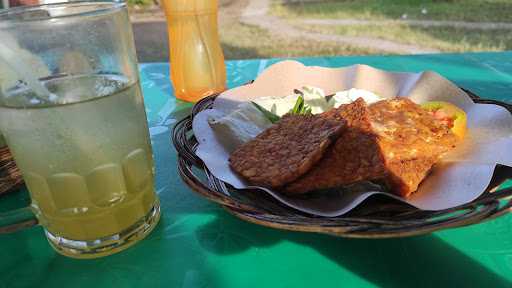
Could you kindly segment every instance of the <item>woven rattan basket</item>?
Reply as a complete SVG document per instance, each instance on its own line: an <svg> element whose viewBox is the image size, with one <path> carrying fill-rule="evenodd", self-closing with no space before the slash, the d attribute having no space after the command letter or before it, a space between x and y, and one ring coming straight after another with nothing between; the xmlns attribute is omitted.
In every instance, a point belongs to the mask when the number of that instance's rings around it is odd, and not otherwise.
<svg viewBox="0 0 512 288"><path fill-rule="evenodd" d="M2 195L18 188L23 184L23 181L21 173L16 165L9 149L7 146L5 146L0 148L0 195Z"/></svg>
<svg viewBox="0 0 512 288"><path fill-rule="evenodd" d="M173 131L172 140L178 154L178 170L181 177L190 188L206 198L223 206L227 211L244 220L269 227L288 230L323 233L346 237L373 238L382 238L399 237L423 234L443 229L469 225L492 219L505 214L512 208L512 202L509 198L512 194L512 188L497 189L506 180L512 178L512 167L497 166L491 183L483 194L477 199L465 205L440 211L423 211L397 201L376 197L365 202L357 208L342 216L328 218L309 215L285 206L270 196L260 191L238 190L231 187L211 174L195 153L198 143L194 136L192 129L192 122L195 116L200 112L211 107L216 95L201 100L194 106L190 115L177 123ZM476 103L488 103L502 106L512 113L512 105L498 101L482 99L470 92L466 91Z"/></svg>

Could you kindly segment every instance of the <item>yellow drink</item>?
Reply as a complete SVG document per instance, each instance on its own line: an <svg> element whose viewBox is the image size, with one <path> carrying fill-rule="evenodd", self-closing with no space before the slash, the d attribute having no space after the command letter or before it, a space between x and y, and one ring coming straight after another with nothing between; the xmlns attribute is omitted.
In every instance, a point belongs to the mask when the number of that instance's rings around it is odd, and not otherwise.
<svg viewBox="0 0 512 288"><path fill-rule="evenodd" d="M14 155L16 161L23 174L32 199L32 207L42 225L46 228L50 241L93 241L107 237L119 238L145 218L158 203L153 186L153 162L142 95L138 83L129 83L124 77L109 75L60 77L44 83L49 90L59 96L58 103L45 103L26 90L11 91L0 109L0 126ZM22 110L16 102L32 104ZM159 216L153 211L155 218Z"/></svg>

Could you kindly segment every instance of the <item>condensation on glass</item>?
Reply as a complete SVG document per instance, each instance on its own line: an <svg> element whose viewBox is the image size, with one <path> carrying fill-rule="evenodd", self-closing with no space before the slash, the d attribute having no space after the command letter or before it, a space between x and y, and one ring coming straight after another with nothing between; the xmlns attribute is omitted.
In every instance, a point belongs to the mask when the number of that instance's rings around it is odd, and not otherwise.
<svg viewBox="0 0 512 288"><path fill-rule="evenodd" d="M22 172L32 200L31 206L53 247L64 255L80 258L91 258L110 254L128 247L149 233L157 223L160 213L158 199L154 190L153 160L143 100L139 83L138 72L131 28L125 4L113 2L74 2L13 9L0 13L0 38L11 54L16 56L23 68L13 69L5 58L0 66L0 128ZM25 76L19 74L29 74L45 87L49 95L35 93ZM25 73L18 72L26 68Z"/></svg>

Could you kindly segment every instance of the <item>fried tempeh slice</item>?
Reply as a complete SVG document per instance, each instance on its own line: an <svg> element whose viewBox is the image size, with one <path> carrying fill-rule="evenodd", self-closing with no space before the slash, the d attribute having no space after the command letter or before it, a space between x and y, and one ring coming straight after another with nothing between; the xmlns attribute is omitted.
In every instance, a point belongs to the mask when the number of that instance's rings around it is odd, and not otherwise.
<svg viewBox="0 0 512 288"><path fill-rule="evenodd" d="M375 180L384 178L386 174L383 157L380 151L377 136L373 133L369 116L368 107L363 99L360 98L350 104L342 105L339 108L328 111L319 115L322 117L338 119L345 119L347 122L347 128L331 147L324 155L320 162L302 177L286 186L284 191L291 194L295 194L304 193L315 190L331 188L353 183L364 180Z"/></svg>
<svg viewBox="0 0 512 288"><path fill-rule="evenodd" d="M286 186L284 191L290 193L305 193L314 190L332 188L353 183L362 180L383 180L395 194L405 197L417 190L418 186L441 155L448 151L456 145L458 139L450 131L420 106L405 98L397 98L389 100L383 100L368 106L360 99L350 104L341 106L337 109L327 112L322 116L329 117L342 118L347 120L348 125L347 129L325 154L323 159L310 171L298 180Z"/></svg>
<svg viewBox="0 0 512 288"><path fill-rule="evenodd" d="M312 168L322 157L327 148L331 145L346 127L346 120L322 117L315 115L285 115L281 120L260 134L254 139L244 144L232 153L229 160L231 168L252 184L273 188L280 187L298 178Z"/></svg>

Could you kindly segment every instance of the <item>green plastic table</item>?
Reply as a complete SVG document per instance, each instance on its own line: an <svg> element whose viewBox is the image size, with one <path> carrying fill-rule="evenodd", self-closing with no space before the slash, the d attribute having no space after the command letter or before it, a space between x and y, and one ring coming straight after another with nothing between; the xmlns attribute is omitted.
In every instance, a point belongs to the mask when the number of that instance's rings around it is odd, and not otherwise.
<svg viewBox="0 0 512 288"><path fill-rule="evenodd" d="M443 231L423 236L396 239L374 240L346 239L323 235L275 230L241 221L220 208L195 194L181 182L176 170L176 153L170 142L170 131L174 123L190 112L191 104L174 99L167 63L140 64L140 71L156 165L156 188L160 197L163 214L160 223L148 238L125 251L105 258L90 260L79 260L62 257L50 248L39 226L8 235L0 235L0 287L227 287L394 287L512 287L512 216L508 215L493 221L467 227ZM512 52L500 53L444 54L413 56L382 56L305 58L297 59L308 65L337 67L361 63L388 70L411 71L434 70L463 87L471 90L482 97L512 102ZM281 59L227 61L228 87L241 85L254 78L265 68ZM29 199L25 190L0 198L0 212L27 204Z"/></svg>

